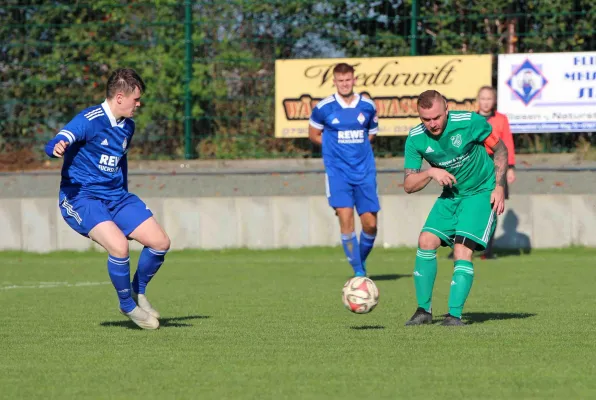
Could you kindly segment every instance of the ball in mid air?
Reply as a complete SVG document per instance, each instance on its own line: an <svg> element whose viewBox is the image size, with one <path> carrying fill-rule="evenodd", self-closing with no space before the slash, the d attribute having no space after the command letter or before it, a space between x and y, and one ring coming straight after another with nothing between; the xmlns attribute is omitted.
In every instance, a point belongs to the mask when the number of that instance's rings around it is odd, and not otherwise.
<svg viewBox="0 0 596 400"><path fill-rule="evenodd" d="M366 277L353 277L346 282L342 291L342 299L343 303L347 309L354 313L361 314L365 314L370 312L377 306L379 299L379 293L378 289L373 281Z"/></svg>

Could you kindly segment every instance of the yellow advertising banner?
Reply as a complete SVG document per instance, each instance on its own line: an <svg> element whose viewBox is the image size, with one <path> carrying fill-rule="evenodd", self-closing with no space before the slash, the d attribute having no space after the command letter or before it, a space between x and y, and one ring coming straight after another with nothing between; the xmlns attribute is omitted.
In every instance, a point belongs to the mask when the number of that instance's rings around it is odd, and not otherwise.
<svg viewBox="0 0 596 400"><path fill-rule="evenodd" d="M356 84L354 91L374 100L379 120L379 136L392 136L407 135L410 129L420 123L417 112L417 98L420 93L429 89L434 89L440 92L447 98L449 109L476 111L476 93L481 86L491 84L492 62L492 55L455 55L451 56L429 56L373 58L277 60L275 64L275 136L281 138L299 138L308 137L308 121L312 110L320 100L336 92L332 70L337 63L345 62L355 67Z"/></svg>

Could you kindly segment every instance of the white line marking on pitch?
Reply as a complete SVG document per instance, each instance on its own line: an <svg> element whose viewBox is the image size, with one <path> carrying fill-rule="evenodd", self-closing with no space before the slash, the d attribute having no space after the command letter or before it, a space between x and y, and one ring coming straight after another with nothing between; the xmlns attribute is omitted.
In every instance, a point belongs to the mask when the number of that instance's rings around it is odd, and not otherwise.
<svg viewBox="0 0 596 400"><path fill-rule="evenodd" d="M76 283L60 282L40 282L38 283L22 285L12 285L0 287L0 290L21 289L41 289L63 287L77 287L94 286L111 284L111 282L80 282Z"/></svg>

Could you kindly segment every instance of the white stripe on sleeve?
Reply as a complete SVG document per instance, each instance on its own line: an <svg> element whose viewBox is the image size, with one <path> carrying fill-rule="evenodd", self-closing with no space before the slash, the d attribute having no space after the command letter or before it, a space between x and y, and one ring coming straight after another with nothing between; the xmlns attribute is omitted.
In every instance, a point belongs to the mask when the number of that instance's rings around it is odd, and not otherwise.
<svg viewBox="0 0 596 400"><path fill-rule="evenodd" d="M324 128L324 126L323 125L316 122L311 119L309 119L309 124L313 127L317 129L323 130Z"/></svg>
<svg viewBox="0 0 596 400"><path fill-rule="evenodd" d="M75 137L72 133L72 132L65 130L61 130L58 134L58 135L62 135L66 137L70 144L74 143L76 140L75 141Z"/></svg>

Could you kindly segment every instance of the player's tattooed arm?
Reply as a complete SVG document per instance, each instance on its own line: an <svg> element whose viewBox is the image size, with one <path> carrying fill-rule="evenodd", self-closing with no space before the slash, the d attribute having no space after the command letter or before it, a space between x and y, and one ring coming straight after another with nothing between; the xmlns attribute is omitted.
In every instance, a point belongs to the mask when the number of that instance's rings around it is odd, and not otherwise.
<svg viewBox="0 0 596 400"><path fill-rule="evenodd" d="M420 169L405 169L404 177L404 181L409 175L418 173L422 170Z"/></svg>
<svg viewBox="0 0 596 400"><path fill-rule="evenodd" d="M422 172L421 169L405 169L404 178L404 189L406 193L412 193L417 192L425 188L432 179L429 175L428 170Z"/></svg>
<svg viewBox="0 0 596 400"><path fill-rule="evenodd" d="M408 177L421 172L421 169L408 169L406 168L404 172L404 190L408 193L412 193L415 191L414 187L417 186L408 181ZM410 181L412 180L411 178Z"/></svg>
<svg viewBox="0 0 596 400"><path fill-rule="evenodd" d="M504 187L507 181L508 157L508 151L506 146L502 140L499 140L492 149L494 153L494 163L495 167L496 181L497 185Z"/></svg>

